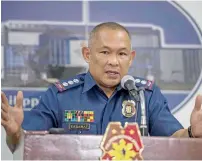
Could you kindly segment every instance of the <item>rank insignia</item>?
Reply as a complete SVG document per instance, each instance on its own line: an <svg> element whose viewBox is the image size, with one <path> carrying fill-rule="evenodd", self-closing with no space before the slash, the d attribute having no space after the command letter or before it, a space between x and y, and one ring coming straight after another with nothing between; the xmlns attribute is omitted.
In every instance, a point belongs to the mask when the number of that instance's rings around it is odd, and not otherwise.
<svg viewBox="0 0 202 161"><path fill-rule="evenodd" d="M64 121L67 122L94 122L94 111L87 111L71 110L65 110L65 116Z"/></svg>
<svg viewBox="0 0 202 161"><path fill-rule="evenodd" d="M131 116L135 115L136 111L135 102L132 100L126 100L128 101L124 101L122 104L122 114L126 117L133 117Z"/></svg>
<svg viewBox="0 0 202 161"><path fill-rule="evenodd" d="M103 153L100 159L101 160L143 160L142 153L144 147L141 138L141 136L138 125L137 123L125 123L124 129L123 127L122 127L120 122L112 122L110 123L109 123L105 133L102 140L100 148L102 149Z"/></svg>

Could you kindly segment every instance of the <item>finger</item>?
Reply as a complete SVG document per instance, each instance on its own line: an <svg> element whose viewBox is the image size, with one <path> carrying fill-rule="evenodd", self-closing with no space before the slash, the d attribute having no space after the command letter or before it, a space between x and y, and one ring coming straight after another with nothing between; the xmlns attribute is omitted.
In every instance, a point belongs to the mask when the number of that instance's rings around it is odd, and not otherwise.
<svg viewBox="0 0 202 161"><path fill-rule="evenodd" d="M8 121L9 120L8 113L7 113L2 110L1 111L1 116L3 120Z"/></svg>
<svg viewBox="0 0 202 161"><path fill-rule="evenodd" d="M9 106L9 104L6 96L3 91L2 93L1 91L1 97L2 101L1 102L5 104L7 106Z"/></svg>
<svg viewBox="0 0 202 161"><path fill-rule="evenodd" d="M23 95L22 91L18 91L16 101L16 105L18 108L22 108L23 106Z"/></svg>
<svg viewBox="0 0 202 161"><path fill-rule="evenodd" d="M202 96L200 95L199 94L196 98L195 102L195 106L194 109L198 111L199 110L201 110L202 100Z"/></svg>
<svg viewBox="0 0 202 161"><path fill-rule="evenodd" d="M8 106L7 106L3 103L1 103L1 109L5 111L6 112L8 112L9 108Z"/></svg>
<svg viewBox="0 0 202 161"><path fill-rule="evenodd" d="M7 124L7 122L6 121L1 119L1 124L4 128Z"/></svg>
<svg viewBox="0 0 202 161"><path fill-rule="evenodd" d="M7 105L6 107L4 103L1 103L1 108L4 112L8 112L8 108L9 108Z"/></svg>

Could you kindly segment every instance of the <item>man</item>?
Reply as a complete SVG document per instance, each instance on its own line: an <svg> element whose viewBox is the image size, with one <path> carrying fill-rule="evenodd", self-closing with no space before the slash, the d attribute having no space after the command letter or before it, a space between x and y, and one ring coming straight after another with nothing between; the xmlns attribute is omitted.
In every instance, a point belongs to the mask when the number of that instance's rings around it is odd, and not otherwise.
<svg viewBox="0 0 202 161"><path fill-rule="evenodd" d="M51 86L42 97L38 106L23 115L23 110L22 106L23 94L19 91L17 95L17 99L15 107L11 108L8 103L6 96L2 92L2 110L1 112L2 116L1 123L4 127L6 131L9 143L16 144L18 143L21 129L30 130L48 130L53 127L57 127L64 128L68 134L104 134L106 128L109 122L118 121L123 124L126 122L138 122L140 125L140 109L136 108L137 106L133 101L127 90L123 89L120 84L121 79L127 74L135 56L135 51L131 51L131 42L129 32L122 26L116 23L108 22L97 26L91 31L88 44L88 47L83 47L82 50L83 56L85 60L89 65L89 72L84 74L78 75L71 79L58 82ZM184 129L181 125L170 112L168 106L167 102L156 85L149 83L141 78L136 78L137 86L142 86L146 89L145 92L147 119L147 123L150 136L200 137L202 137L202 112L201 108L202 96L197 96L195 106L191 115L191 125L189 129ZM129 116L126 114L129 112Z"/></svg>

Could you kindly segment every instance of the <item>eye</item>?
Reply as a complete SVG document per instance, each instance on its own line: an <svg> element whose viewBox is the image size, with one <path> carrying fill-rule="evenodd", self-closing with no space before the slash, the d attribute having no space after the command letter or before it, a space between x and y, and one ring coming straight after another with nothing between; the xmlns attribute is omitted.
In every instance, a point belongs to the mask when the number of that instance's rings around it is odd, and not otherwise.
<svg viewBox="0 0 202 161"><path fill-rule="evenodd" d="M127 53L123 52L120 52L119 55L122 56L127 56Z"/></svg>
<svg viewBox="0 0 202 161"><path fill-rule="evenodd" d="M107 51L102 51L99 53L102 53L106 55L110 53Z"/></svg>

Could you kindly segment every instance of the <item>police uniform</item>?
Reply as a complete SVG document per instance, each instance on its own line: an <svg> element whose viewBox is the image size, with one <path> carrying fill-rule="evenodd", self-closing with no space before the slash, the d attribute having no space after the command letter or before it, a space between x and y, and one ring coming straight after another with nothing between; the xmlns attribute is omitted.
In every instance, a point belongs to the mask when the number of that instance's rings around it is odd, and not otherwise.
<svg viewBox="0 0 202 161"><path fill-rule="evenodd" d="M71 79L63 81L60 81L51 86L41 97L39 105L32 109L31 111L25 112L22 128L26 130L48 130L53 127L58 128L64 128L67 134L104 134L104 133L109 122L121 122L123 126L127 122L137 122L140 126L141 113L141 109L138 102L135 102L133 98L130 96L128 91L124 89L119 85L114 92L112 96L109 99L102 90L97 85L91 74L88 72L83 74L78 75ZM182 126L169 111L168 104L158 87L150 81L138 78L134 78L138 87L145 87L145 96L147 123L150 136L169 136L178 130L183 128Z"/></svg>

